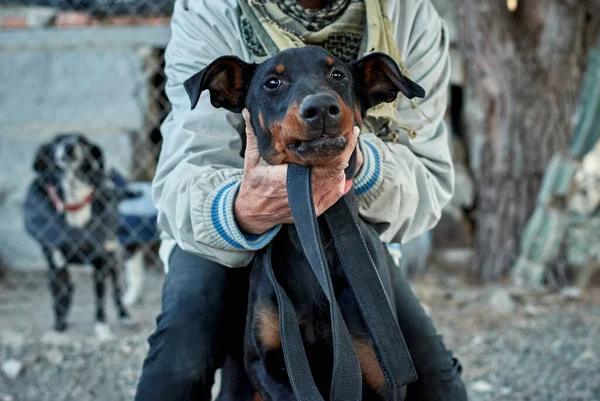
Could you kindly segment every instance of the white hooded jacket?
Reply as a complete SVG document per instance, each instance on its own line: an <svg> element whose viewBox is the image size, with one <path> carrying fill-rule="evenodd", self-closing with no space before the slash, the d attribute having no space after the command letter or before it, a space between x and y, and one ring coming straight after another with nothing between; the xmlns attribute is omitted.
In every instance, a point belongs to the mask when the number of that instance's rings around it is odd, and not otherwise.
<svg viewBox="0 0 600 401"><path fill-rule="evenodd" d="M240 231L234 219L233 204L243 172L243 160L240 155L241 141L237 131L228 118L229 111L212 107L207 92L202 95L196 108L192 110L183 82L218 57L225 55L235 55L248 62L255 61L241 38L239 23L239 9L235 0L176 0L171 24L172 36L165 53L167 83L166 92L173 108L161 127L163 143L153 187L153 200L159 212L158 221L163 233L160 256L165 263L175 243L185 250L230 267L248 266L256 250L266 245L278 232L279 226L260 236L246 235ZM419 110L413 109L407 99L402 97L399 104L400 120L418 131L418 136L413 140L401 131L398 143L385 142L371 133L360 133L360 146L364 156L363 166L355 178L354 185L358 200L360 216L376 228L383 242L405 242L432 228L439 220L443 208L452 196L454 177L446 130L443 120L446 108L447 87L450 73L447 28L429 0L388 0L388 17L393 23L393 33L411 78L426 90L426 98L419 100Z"/></svg>

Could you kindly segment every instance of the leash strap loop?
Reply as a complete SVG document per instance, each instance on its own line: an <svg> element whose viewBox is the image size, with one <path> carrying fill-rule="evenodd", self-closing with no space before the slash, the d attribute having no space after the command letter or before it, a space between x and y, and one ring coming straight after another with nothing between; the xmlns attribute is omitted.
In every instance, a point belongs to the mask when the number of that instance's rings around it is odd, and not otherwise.
<svg viewBox="0 0 600 401"><path fill-rule="evenodd" d="M282 347L288 374L293 391L298 401L312 400L317 401L323 401L312 376L298 324L298 320L295 310L291 301L284 290L277 281L273 269L271 262L272 248L272 242L267 247L267 252L263 254L263 265L268 267L267 272L270 281L275 289L278 305Z"/></svg>
<svg viewBox="0 0 600 401"><path fill-rule="evenodd" d="M391 305L347 199L343 198L325 213L325 219L330 229L334 244L348 282L353 292L370 335L375 352L387 382L393 390L399 389L416 378L414 367ZM338 305L325 256L312 197L311 168L290 163L288 167L287 180L288 200L300 242L310 265L322 289L329 301L332 329L334 356L330 400L335 401L358 401L362 399L362 375L351 337ZM271 262L272 245L270 243L264 256L269 278L275 289L277 298L283 352L289 379L297 401L323 401L314 381L298 325L298 319L293 305L284 290L277 281Z"/></svg>
<svg viewBox="0 0 600 401"><path fill-rule="evenodd" d="M353 292L370 335L373 347L387 382L392 389L399 389L418 378L406 344L387 295L358 225L353 216L353 212L347 198L343 198L325 212L325 217L331 233L335 247L347 280Z"/></svg>
<svg viewBox="0 0 600 401"><path fill-rule="evenodd" d="M345 401L362 400L362 379L360 367L354 348L350 334L346 326L337 303L328 267L325 258L325 254L320 236L312 195L311 168L293 164L288 165L287 184L288 200L298 235L304 252L321 287L329 301L332 329L334 354L333 359L333 370L331 388L331 400L338 401ZM295 394L298 399L304 401L306 398L300 398L300 394ZM295 367L291 364L288 369ZM302 385L301 390L306 386Z"/></svg>

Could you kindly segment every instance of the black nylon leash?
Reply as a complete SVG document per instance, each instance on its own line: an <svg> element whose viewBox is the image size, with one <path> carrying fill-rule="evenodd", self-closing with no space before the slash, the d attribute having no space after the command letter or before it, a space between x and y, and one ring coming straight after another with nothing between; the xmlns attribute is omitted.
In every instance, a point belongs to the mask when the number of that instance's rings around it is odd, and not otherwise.
<svg viewBox="0 0 600 401"><path fill-rule="evenodd" d="M330 228L335 246L349 284L356 298L386 380L392 389L399 389L417 377L407 348L377 271L372 260L352 211L346 200L342 199L325 213L326 221ZM290 163L288 167L287 180L288 199L302 248L321 287L329 301L333 336L334 358L330 400L335 401L359 401L362 397L362 379L360 367L349 332L346 326L337 303L321 239L312 197L311 168ZM272 244L264 255L269 278L275 289L278 302L282 346L289 379L297 401L319 401L323 400L314 382L303 344L294 307L286 293L277 281L271 263Z"/></svg>
<svg viewBox="0 0 600 401"><path fill-rule="evenodd" d="M325 218L328 224L336 250L347 280L351 287L370 335L373 347L387 382L392 389L396 390L417 379L416 373L411 357L387 295L358 225L353 216L352 210L346 198L342 198L325 212Z"/></svg>
<svg viewBox="0 0 600 401"><path fill-rule="evenodd" d="M291 163L288 167L287 181L288 201L303 250L322 289L329 300L333 340L334 358L330 400L339 401L359 401L362 397L362 380L360 366L353 347L352 339L344 321L335 298L335 294L331 280L320 235L312 197L311 176L311 169ZM299 401L312 401L312 399L300 397L308 383L298 383L299 393L295 394ZM288 368L288 375L290 374L289 367L296 368L292 363Z"/></svg>

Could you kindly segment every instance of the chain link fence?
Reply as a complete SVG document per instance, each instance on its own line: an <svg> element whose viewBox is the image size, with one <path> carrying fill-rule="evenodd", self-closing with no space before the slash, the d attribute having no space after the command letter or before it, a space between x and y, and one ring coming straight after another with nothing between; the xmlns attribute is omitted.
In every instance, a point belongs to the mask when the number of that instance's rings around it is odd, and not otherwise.
<svg viewBox="0 0 600 401"><path fill-rule="evenodd" d="M22 380L13 382L0 374L0 400L131 400L145 351L146 337L151 333L160 305L163 268L159 259L155 214L149 192L161 145L160 125L171 108L165 94L164 49L168 41L170 14L175 0L0 0L0 171L0 347L0 365L10 360L23 361ZM472 203L468 193L453 204L454 212L446 215L439 232L456 232L455 226L465 227L461 236L427 234L415 241L415 248L428 250L442 238L470 237L470 230L462 210ZM127 340L120 348L102 348L94 343L84 355L70 344L77 337ZM403 250L404 269L413 273L424 270L423 253ZM30 334L21 343L43 342L23 350L6 331ZM52 363L62 358L46 354L48 346L65 355L66 364L58 370ZM67 336L64 344L46 336L58 330ZM459 161L462 140L455 135L453 141ZM133 317L135 327L122 330L116 323L130 324ZM95 370L76 365L81 357ZM459 109L456 91L451 96L455 111ZM129 370L119 374L125 358ZM471 246L468 242L450 244L454 247ZM463 182L471 182L465 172Z"/></svg>
<svg viewBox="0 0 600 401"><path fill-rule="evenodd" d="M124 325L141 320L150 328L158 310L163 268L158 255L159 236L150 191L161 145L160 125L171 108L165 94L164 49L169 39L169 22L174 0L0 0L0 62L3 66L0 76L0 132L0 227L0 328L41 332L56 330L75 335L92 330L100 338L114 336L118 321ZM136 328L146 336L150 331L139 324ZM0 362L9 355L0 346Z"/></svg>
<svg viewBox="0 0 600 401"><path fill-rule="evenodd" d="M92 16L102 17L125 16L130 16L135 18L146 17L169 16L172 11L174 0L74 0L4 0L3 4L7 6L46 7L62 11L76 11L85 13Z"/></svg>

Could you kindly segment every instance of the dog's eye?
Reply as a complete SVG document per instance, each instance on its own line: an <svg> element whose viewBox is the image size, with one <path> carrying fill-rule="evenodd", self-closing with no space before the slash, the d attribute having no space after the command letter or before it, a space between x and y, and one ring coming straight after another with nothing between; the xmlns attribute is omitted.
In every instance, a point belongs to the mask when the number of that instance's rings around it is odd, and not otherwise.
<svg viewBox="0 0 600 401"><path fill-rule="evenodd" d="M345 77L344 72L343 74L340 70L334 69L333 71L332 69L331 75L330 73L332 79L338 81L344 79Z"/></svg>
<svg viewBox="0 0 600 401"><path fill-rule="evenodd" d="M281 84L281 80L277 78L270 78L265 82L264 86L266 89L273 90L278 89Z"/></svg>

